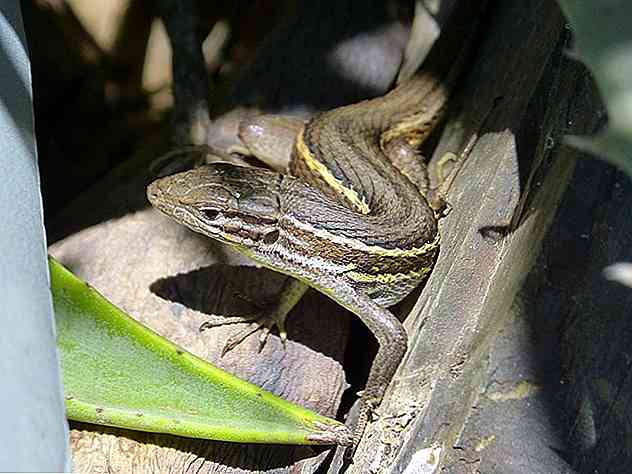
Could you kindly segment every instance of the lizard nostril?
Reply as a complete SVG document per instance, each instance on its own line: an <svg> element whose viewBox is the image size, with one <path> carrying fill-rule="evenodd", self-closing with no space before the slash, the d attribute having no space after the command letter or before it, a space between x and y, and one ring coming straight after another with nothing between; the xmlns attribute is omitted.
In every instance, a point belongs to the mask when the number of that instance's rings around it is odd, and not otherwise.
<svg viewBox="0 0 632 474"><path fill-rule="evenodd" d="M158 184L154 182L149 185L147 189L147 196L150 202L154 202L159 198L161 194L161 190L160 189L157 185Z"/></svg>

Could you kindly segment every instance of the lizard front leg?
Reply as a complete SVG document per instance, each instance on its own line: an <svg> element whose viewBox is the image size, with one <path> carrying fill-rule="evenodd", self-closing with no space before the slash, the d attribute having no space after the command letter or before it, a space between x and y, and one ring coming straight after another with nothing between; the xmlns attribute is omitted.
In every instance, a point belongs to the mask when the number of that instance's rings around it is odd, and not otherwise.
<svg viewBox="0 0 632 474"><path fill-rule="evenodd" d="M352 455L360 440L370 419L372 413L381 403L387 388L393 377L407 349L407 334L401 322L388 310L379 305L361 291L339 278L335 279L327 275L320 275L313 281L318 282L317 289L325 294L360 318L377 340L379 348L371 367L368 379L361 397L357 418L348 422L349 427L353 430L354 436L353 450L347 452L348 457Z"/></svg>

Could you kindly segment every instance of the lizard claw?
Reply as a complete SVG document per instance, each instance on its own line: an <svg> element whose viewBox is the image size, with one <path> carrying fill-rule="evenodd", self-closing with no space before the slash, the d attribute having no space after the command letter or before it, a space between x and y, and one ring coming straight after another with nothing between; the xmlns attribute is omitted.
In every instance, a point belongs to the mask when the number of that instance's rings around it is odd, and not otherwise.
<svg viewBox="0 0 632 474"><path fill-rule="evenodd" d="M265 326L261 328L261 333L259 337L259 343L258 352L262 352L263 349L267 341L268 336L271 330L269 326Z"/></svg>
<svg viewBox="0 0 632 474"><path fill-rule="evenodd" d="M278 331L279 337L283 345L284 349L286 348L287 338L287 332L285 326L285 317L278 317L273 320L271 326L267 328L267 332L264 328L265 337L269 333L271 328L275 325ZM264 344L266 342L262 339L266 339L265 338L263 333L260 338Z"/></svg>
<svg viewBox="0 0 632 474"><path fill-rule="evenodd" d="M285 328L285 318L274 318L271 316L264 322L259 323L262 331L259 337L259 347L258 351L261 352L266 344L268 337L272 329L272 327L276 325L284 351L287 347L287 332Z"/></svg>

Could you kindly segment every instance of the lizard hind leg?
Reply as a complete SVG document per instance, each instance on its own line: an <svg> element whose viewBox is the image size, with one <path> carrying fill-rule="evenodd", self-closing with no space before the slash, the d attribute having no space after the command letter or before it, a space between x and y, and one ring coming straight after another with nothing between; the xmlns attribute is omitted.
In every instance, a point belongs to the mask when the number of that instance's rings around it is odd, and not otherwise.
<svg viewBox="0 0 632 474"><path fill-rule="evenodd" d="M238 135L242 145L230 148L228 152L237 152L243 155L252 155L273 169L282 172L287 172L292 152L297 136L304 125L304 121L298 118L278 115L260 115L242 120L239 125Z"/></svg>
<svg viewBox="0 0 632 474"><path fill-rule="evenodd" d="M287 332L285 326L285 321L289 313L301 298L308 288L304 283L289 277L284 284L275 302L271 304L263 306L255 302L251 302L257 309L251 314L232 316L210 315L208 320L200 326L200 331L216 327L233 324L248 323L248 326L232 335L226 342L222 352L222 356L236 347L251 335L260 330L259 343L259 351L262 350L273 327L278 328L280 338L284 346L287 339Z"/></svg>

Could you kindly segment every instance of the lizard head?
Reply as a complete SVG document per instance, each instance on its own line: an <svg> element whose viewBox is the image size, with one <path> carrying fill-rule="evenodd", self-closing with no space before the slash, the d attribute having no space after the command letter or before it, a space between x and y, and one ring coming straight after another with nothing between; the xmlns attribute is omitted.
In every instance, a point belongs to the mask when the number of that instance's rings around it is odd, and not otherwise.
<svg viewBox="0 0 632 474"><path fill-rule="evenodd" d="M220 241L246 249L257 251L264 251L276 243L280 235L279 224L280 204L278 190L285 176L266 170L240 166L227 163L214 163L188 171L161 178L151 183L147 189L147 197L152 205L165 214L195 231Z"/></svg>

